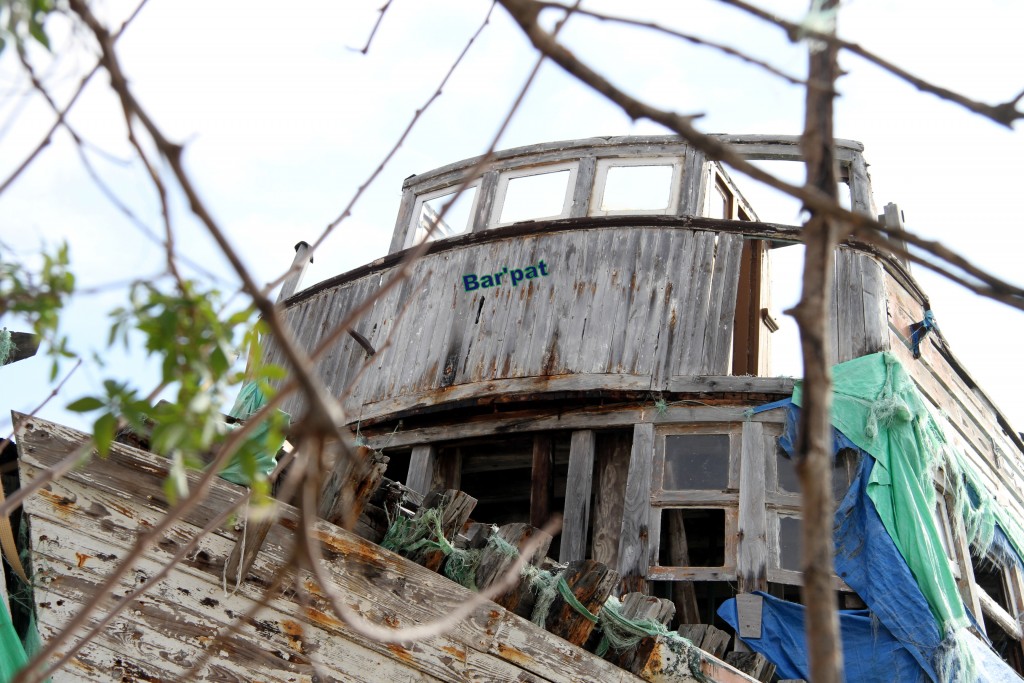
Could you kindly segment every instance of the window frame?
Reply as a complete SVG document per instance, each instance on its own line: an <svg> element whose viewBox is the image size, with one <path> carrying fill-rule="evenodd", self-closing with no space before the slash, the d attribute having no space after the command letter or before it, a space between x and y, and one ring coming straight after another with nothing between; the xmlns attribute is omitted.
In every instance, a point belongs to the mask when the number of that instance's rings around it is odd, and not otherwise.
<svg viewBox="0 0 1024 683"><path fill-rule="evenodd" d="M487 224L487 229L503 227L522 222L555 220L569 217L573 205L573 201L579 169L579 159L567 162L530 166L501 172L498 178L493 209ZM539 216L515 221L501 222L501 217L507 196L508 186L512 180L538 175L557 173L562 171L569 171L565 193L560 213L553 215Z"/></svg>
<svg viewBox="0 0 1024 683"><path fill-rule="evenodd" d="M595 175L588 214L592 216L631 215L673 215L678 211L681 194L681 183L683 175L683 158L678 156L665 156L661 157L621 158L614 157L599 158L596 163ZM670 166L672 170L669 187L668 205L663 209L620 209L606 210L601 208L606 188L608 172L614 167L636 167L639 166L655 166L659 167Z"/></svg>
<svg viewBox="0 0 1024 683"><path fill-rule="evenodd" d="M445 187L427 192L416 196L411 218L407 226L407 232L403 248L407 249L416 246L415 237L418 231L420 215L424 204L435 199L457 192L460 184L456 183ZM468 222L463 231L450 235L430 238L425 241L436 241L469 233L473 231L475 215L480 198L481 190L481 179L479 178L466 185L463 193L471 189L476 189L469 210Z"/></svg>

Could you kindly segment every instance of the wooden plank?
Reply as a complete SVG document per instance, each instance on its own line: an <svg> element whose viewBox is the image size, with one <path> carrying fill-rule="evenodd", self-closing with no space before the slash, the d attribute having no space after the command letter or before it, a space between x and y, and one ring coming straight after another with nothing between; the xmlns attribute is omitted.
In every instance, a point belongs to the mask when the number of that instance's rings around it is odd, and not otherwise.
<svg viewBox="0 0 1024 683"><path fill-rule="evenodd" d="M636 262L634 280L634 292L627 323L621 364L625 371L637 374L652 374L653 364L645 361L651 357L650 349L657 344L657 323L652 317L658 295L657 288L665 279L673 235L667 231L644 230L641 235Z"/></svg>
<svg viewBox="0 0 1024 683"><path fill-rule="evenodd" d="M707 315L707 322L702 347L703 359L695 374L726 374L730 371L731 349L736 312L737 294L744 240L737 234L719 233L713 275L713 282Z"/></svg>
<svg viewBox="0 0 1024 683"><path fill-rule="evenodd" d="M470 225L471 232L480 232L486 230L490 222L496 196L499 177L499 173L493 169L483 172L478 190L478 195L476 199L476 207Z"/></svg>
<svg viewBox="0 0 1024 683"><path fill-rule="evenodd" d="M706 159L704 152L694 149L690 149L685 153L681 182L680 198L676 213L680 215L702 215L703 209L704 190L706 181L704 170Z"/></svg>
<svg viewBox="0 0 1024 683"><path fill-rule="evenodd" d="M623 432L598 434L596 459L597 463L597 484L594 508L592 555L595 560L611 566L618 566L618 542L623 514L631 444L631 434Z"/></svg>
<svg viewBox="0 0 1024 683"><path fill-rule="evenodd" d="M321 521L314 525L325 555L325 566L352 607L374 621L386 620L395 625L422 623L441 617L470 595L456 584ZM160 494L166 469L162 459L116 443L109 459L95 461L86 469L73 472L63 481L78 489L55 495L52 501L41 496L30 499L52 508L61 527L84 528L87 519L104 538L123 538L121 547L128 548L137 532L158 520L165 510ZM490 655L497 664L489 669L499 680L508 676L507 664L550 674L545 680L637 680L631 677L607 677L609 665L577 649L569 659L561 655L568 643L556 644L551 636L520 620L501 637L529 640L531 651L502 651L497 642L498 629L485 626L506 620L508 613L492 603L479 609L445 636L449 644L431 648L443 667L453 663L453 649ZM33 420L31 429L20 423L19 446L33 447L22 454L24 480L56 463L87 436L44 421ZM236 595L255 601L277 567L287 562L296 522L295 510L285 507L251 571ZM167 540L151 549L155 567L161 567L178 543L193 538L196 525L203 525L227 503L245 494L243 488L215 480L209 496L177 522ZM232 532L216 532L201 539L201 551L182 564L179 570L203 577L213 591L219 591L223 562L236 538ZM415 649L376 645L393 653L394 661L414 661L414 667L427 668L426 657L418 641ZM320 616L328 613L321 588L307 582L309 597ZM344 639L350 638L341 624L317 616L317 624L334 629ZM94 494L119 499L126 514L118 513L111 502L92 504ZM70 555L82 548L68 542L56 547ZM62 558L52 566L78 566L75 557ZM81 571L90 572L99 567L87 559ZM276 598L271 607L292 603ZM552 661L558 661L558 671L548 671ZM441 680L462 680L447 673ZM131 479L133 487L125 487L125 476ZM486 672L476 677L490 680ZM123 520L111 527L114 518Z"/></svg>
<svg viewBox="0 0 1024 683"><path fill-rule="evenodd" d="M284 301L291 297L298 289L306 269L313 259L309 254L311 250L310 245L304 241L300 241L295 246L295 255L287 276L282 284L278 295L277 302L279 303Z"/></svg>
<svg viewBox="0 0 1024 683"><path fill-rule="evenodd" d="M549 521L553 499L553 455L552 444L550 436L545 434L536 434L533 440L531 477L530 522L534 527L542 527Z"/></svg>
<svg viewBox="0 0 1024 683"><path fill-rule="evenodd" d="M588 215L594 189L597 161L595 156L585 156L580 159L577 167L576 184L573 190L573 198L570 210L569 217L580 217Z"/></svg>
<svg viewBox="0 0 1024 683"><path fill-rule="evenodd" d="M393 253L404 250L413 217L412 214L415 207L416 195L413 191L404 189L396 221L394 231L388 253Z"/></svg>
<svg viewBox="0 0 1024 683"><path fill-rule="evenodd" d="M682 422L707 423L741 422L747 419L746 408L739 406L697 406L669 405L662 411L657 411L648 406L637 407L601 406L580 409L569 415L556 410L528 411L519 414L496 416L490 415L480 419L395 432L392 427L386 431L372 432L364 428L362 433L368 445L375 448L395 448L433 441L481 437L497 433L507 435L566 429L604 429L618 427L630 427L639 422L666 424ZM755 414L749 418L753 421L775 423L785 420L780 409Z"/></svg>
<svg viewBox="0 0 1024 683"><path fill-rule="evenodd" d="M591 429L572 432L570 447L570 456L565 499L564 518L561 536L559 562L565 563L586 558L596 441L595 434Z"/></svg>
<svg viewBox="0 0 1024 683"><path fill-rule="evenodd" d="M744 492L739 501L738 524L738 541L737 576L740 592L746 593L767 590L768 536L765 500L766 442L763 425L756 422L745 422L742 427L741 450L740 490Z"/></svg>
<svg viewBox="0 0 1024 683"><path fill-rule="evenodd" d="M625 502L622 523L618 556L618 571L622 578L624 592L646 592L645 578L648 573L649 555L650 499L654 446L654 426L649 423L641 423L634 426L632 447L627 478Z"/></svg>
<svg viewBox="0 0 1024 683"><path fill-rule="evenodd" d="M738 622L739 628L738 633L741 638L762 638L762 622L763 596L746 593L741 593L736 596L736 602L738 613Z"/></svg>
<svg viewBox="0 0 1024 683"><path fill-rule="evenodd" d="M712 281L716 265L717 233L697 232L694 260L684 306L677 315L680 325L680 346L668 361L666 368L671 375L684 374L703 374L701 366L705 333L708 323L709 304L714 293L712 289ZM657 386L664 386L668 377L660 373L656 378ZM665 381L657 382L663 376Z"/></svg>
<svg viewBox="0 0 1024 683"><path fill-rule="evenodd" d="M437 448L432 444L422 444L413 447L410 459L409 472L407 477L406 486L410 489L419 493L425 495L436 487L437 459Z"/></svg>

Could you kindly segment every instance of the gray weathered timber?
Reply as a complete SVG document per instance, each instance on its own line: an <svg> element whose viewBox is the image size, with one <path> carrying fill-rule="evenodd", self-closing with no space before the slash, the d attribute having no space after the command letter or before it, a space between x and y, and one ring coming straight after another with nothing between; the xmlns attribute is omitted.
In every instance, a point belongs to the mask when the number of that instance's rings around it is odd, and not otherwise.
<svg viewBox="0 0 1024 683"><path fill-rule="evenodd" d="M653 424L669 424L681 422L711 423L751 421L776 423L785 420L781 410L766 411L747 417L745 405L755 405L786 396L786 392L779 393L769 392L764 398L737 406L692 406L670 405L659 411L651 401L641 405L582 408L566 415L560 410L532 411L516 415L492 417L486 421L447 424L396 432L391 428L374 433L364 430L363 435L369 445L376 448L400 447L435 441L454 440L500 434L515 434L567 429L598 429L616 427L631 427L640 422L649 422Z"/></svg>
<svg viewBox="0 0 1024 683"><path fill-rule="evenodd" d="M473 239L462 247L429 253L414 268L412 278L389 290L353 325L378 352L371 359L354 340L343 336L318 361L317 370L333 394L343 397L345 412L366 421L389 413L516 391L511 385L491 390L487 383L516 380L538 385L539 391L642 390L667 387L677 375L725 374L731 341L741 239L732 233L646 225L652 217L632 217L637 227L578 229L522 234L502 239L497 231L461 237ZM311 352L332 327L397 273L396 265L291 298L287 315L301 345ZM505 269L521 268L544 259L549 275L511 285ZM503 274L503 285L466 291L463 275ZM299 396L287 399L283 408L299 417L303 411ZM270 363L283 361L272 341L267 352ZM573 388L568 377L580 377L583 385ZM626 386L614 379L628 377ZM557 379L563 387L546 384Z"/></svg>
<svg viewBox="0 0 1024 683"><path fill-rule="evenodd" d="M740 497L737 542L737 576L740 592L767 591L768 538L765 498L766 453L770 453L762 424L755 422L745 422L742 427L741 444L742 455L741 459L740 488L746 494Z"/></svg>
<svg viewBox="0 0 1024 683"><path fill-rule="evenodd" d="M288 681L314 674L308 654L315 650L326 673L338 680L378 683L383 680L451 681L518 680L561 682L596 680L628 683L640 680L511 614L490 602L446 634L403 644L386 645L360 637L332 615L321 587L305 582L308 604L303 608L292 593L274 596L257 619L229 636L225 650L237 653L235 657L214 656L198 673L199 679ZM97 459L27 499L25 509L35 529L32 551L37 573L56 579L39 583L39 629L45 641L55 636L97 589L105 576L129 551L139 534L167 513L161 487L169 469L166 459L116 443L106 460ZM139 636L125 640L118 629L105 629L55 681L109 680L111 670L135 678L178 678L208 647L211 638L257 602L276 571L286 563L297 520L296 511L286 505L238 591L225 596L221 586L224 563L239 533L222 529L201 538L199 545L159 586L124 611L117 621ZM471 595L465 589L430 571L323 521L315 525L329 575L348 603L367 619L400 627L439 619ZM245 495L243 488L215 479L209 496L175 523L165 537L137 560L117 590L125 594L168 563L173 553L225 506ZM87 435L41 420L17 415L22 479L29 482L89 439ZM116 602L101 604L101 612Z"/></svg>
<svg viewBox="0 0 1024 683"><path fill-rule="evenodd" d="M762 630L762 618L763 600L761 596L748 593L741 593L736 596L739 626L739 636L743 638L761 638Z"/></svg>
<svg viewBox="0 0 1024 683"><path fill-rule="evenodd" d="M498 171L487 171L482 176L476 201L476 206L471 224L471 232L479 232L485 230L489 224L491 213L493 209L495 200L499 176Z"/></svg>
<svg viewBox="0 0 1024 683"><path fill-rule="evenodd" d="M440 484L435 476L438 468L437 463L437 448L430 444L422 444L413 447L411 454L408 475L406 481L408 488L424 495L428 493Z"/></svg>
<svg viewBox="0 0 1024 683"><path fill-rule="evenodd" d="M644 592L649 561L650 496L654 449L654 425L647 423L635 424L628 474L618 556L618 571L623 581L623 590L627 592Z"/></svg>
<svg viewBox="0 0 1024 683"><path fill-rule="evenodd" d="M532 453L530 507L530 524L538 528L545 525L551 516L553 500L553 455L552 444L550 436L542 434L534 435Z"/></svg>
<svg viewBox="0 0 1024 683"><path fill-rule="evenodd" d="M593 155L580 158L577 169L576 182L573 192L573 198L570 210L570 217L582 217L588 215L593 194L597 163Z"/></svg>
<svg viewBox="0 0 1024 683"><path fill-rule="evenodd" d="M306 269L313 259L309 254L311 250L310 244L300 240L295 246L295 256L287 276L282 284L277 300L279 302L285 301L293 295L298 289Z"/></svg>
<svg viewBox="0 0 1024 683"><path fill-rule="evenodd" d="M590 508L596 442L595 433L589 430L574 431L571 437L569 466L568 471L564 513L559 556L559 563L565 563L586 558L587 544L587 533L589 528Z"/></svg>
<svg viewBox="0 0 1024 683"><path fill-rule="evenodd" d="M618 566L618 548L624 504L631 445L631 434L622 431L599 435L597 443L596 466L596 476L597 480L593 519L592 558L610 566Z"/></svg>

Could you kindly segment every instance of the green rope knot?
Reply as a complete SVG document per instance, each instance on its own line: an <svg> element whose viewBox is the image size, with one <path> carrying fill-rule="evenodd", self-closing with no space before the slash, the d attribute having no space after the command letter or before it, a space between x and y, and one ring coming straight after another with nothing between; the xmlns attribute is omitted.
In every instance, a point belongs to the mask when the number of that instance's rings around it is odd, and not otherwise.
<svg viewBox="0 0 1024 683"><path fill-rule="evenodd" d="M557 591L563 598L575 611L588 620L595 624L598 624L598 617L589 611L576 597L562 574L557 581Z"/></svg>

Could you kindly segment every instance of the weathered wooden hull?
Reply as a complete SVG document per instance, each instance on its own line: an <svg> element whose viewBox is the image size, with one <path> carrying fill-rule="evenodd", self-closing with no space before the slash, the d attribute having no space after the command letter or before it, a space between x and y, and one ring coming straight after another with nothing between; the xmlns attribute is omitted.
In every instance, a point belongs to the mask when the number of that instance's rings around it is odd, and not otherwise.
<svg viewBox="0 0 1024 683"><path fill-rule="evenodd" d="M290 589L258 606L276 571L287 562L296 524L295 511L288 507L269 533L251 570L236 590L225 591L224 563L242 534L233 527L205 534L159 585L134 601L91 639L52 680L141 681L174 680L186 675L195 680L284 682L327 680L379 683L386 681L604 681L624 683L643 680L557 637L490 602L444 634L407 643L385 644L361 637L334 617L321 589L307 576L300 576L298 591ZM45 644L62 633L65 625L97 593L104 579L169 509L162 490L168 461L158 456L115 443L108 459L94 459L58 482L49 483L24 503L31 530L31 561L38 628ZM472 593L439 575L328 523L318 522L316 529L334 586L346 602L367 619L397 627L438 620ZM156 574L226 506L245 495L245 489L217 479L208 496L135 561L110 594L102 598L90 623L94 624L130 592ZM89 439L85 434L41 420L19 416L18 435L21 480L27 484ZM707 661L707 670L723 682L749 680L722 663ZM83 627L66 642L75 642L93 629Z"/></svg>

